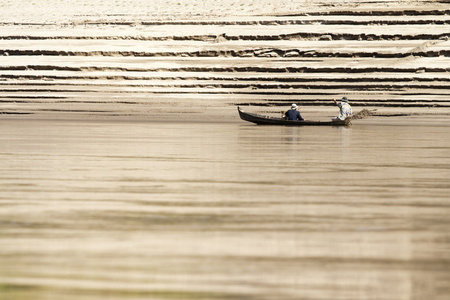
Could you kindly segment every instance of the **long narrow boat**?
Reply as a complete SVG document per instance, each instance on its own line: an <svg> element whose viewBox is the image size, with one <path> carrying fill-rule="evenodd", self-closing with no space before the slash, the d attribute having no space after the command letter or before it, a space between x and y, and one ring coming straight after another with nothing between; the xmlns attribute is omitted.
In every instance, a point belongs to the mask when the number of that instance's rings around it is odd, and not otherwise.
<svg viewBox="0 0 450 300"><path fill-rule="evenodd" d="M269 116L245 112L238 106L239 115L242 120L258 124L259 125L273 125L296 126L347 126L351 124L351 117L346 118L345 120L331 121L310 121L304 120L306 121L301 121L287 120L283 118L271 117Z"/></svg>

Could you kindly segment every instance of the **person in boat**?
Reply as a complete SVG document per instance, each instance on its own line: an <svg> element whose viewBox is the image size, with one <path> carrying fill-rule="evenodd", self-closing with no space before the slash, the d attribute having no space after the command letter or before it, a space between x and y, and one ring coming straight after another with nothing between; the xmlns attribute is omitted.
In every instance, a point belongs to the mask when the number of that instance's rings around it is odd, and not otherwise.
<svg viewBox="0 0 450 300"><path fill-rule="evenodd" d="M292 104L291 108L287 111L285 112L285 116L287 119L288 120L297 120L302 121L304 120L301 115L296 104Z"/></svg>
<svg viewBox="0 0 450 300"><path fill-rule="evenodd" d="M339 107L339 116L337 117L332 118L332 121L344 120L352 115L352 108L348 102L348 101L347 97L343 97L340 102L337 102L337 100L333 98L334 103Z"/></svg>

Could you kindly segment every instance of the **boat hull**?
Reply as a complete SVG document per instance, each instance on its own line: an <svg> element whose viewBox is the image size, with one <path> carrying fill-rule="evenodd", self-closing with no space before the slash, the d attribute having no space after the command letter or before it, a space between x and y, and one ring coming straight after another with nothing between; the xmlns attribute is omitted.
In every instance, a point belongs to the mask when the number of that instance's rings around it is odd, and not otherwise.
<svg viewBox="0 0 450 300"><path fill-rule="evenodd" d="M344 120L332 121L324 121L326 122L318 121L307 121L309 120L301 121L287 120L283 118L279 118L262 115L258 114L250 113L243 112L239 106L238 108L239 115L242 120L254 123L260 125L272 125L295 126L349 126L351 123L351 116Z"/></svg>

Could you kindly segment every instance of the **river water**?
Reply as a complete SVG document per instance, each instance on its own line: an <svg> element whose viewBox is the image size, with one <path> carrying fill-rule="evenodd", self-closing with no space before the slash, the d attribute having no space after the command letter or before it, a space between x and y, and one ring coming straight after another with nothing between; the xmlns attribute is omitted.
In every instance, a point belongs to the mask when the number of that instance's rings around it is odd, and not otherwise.
<svg viewBox="0 0 450 300"><path fill-rule="evenodd" d="M0 124L0 299L256 299L393 299L448 299L450 290L450 126L428 125L359 123L347 128L321 127L266 127L243 123L170 123L2 120Z"/></svg>

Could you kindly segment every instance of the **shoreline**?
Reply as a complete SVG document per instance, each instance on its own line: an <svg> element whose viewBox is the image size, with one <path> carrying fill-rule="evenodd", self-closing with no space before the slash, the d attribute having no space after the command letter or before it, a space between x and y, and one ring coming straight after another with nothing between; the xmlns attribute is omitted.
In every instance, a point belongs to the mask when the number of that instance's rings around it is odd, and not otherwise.
<svg viewBox="0 0 450 300"><path fill-rule="evenodd" d="M109 123L168 123L180 124L185 123L193 124L197 123L220 124L240 124L255 125L240 119L236 109L227 109L222 112L214 115L210 114L202 114L202 118L197 118L198 114L180 113L178 118L165 118L155 114L119 115L89 115L77 113L65 113L61 114L55 113L22 114L12 113L0 113L0 122L3 121L64 122ZM373 124L378 125L407 125L430 126L449 126L450 110L443 111L437 108L434 112L425 112L421 113L416 110L410 110L399 112L395 109L388 112L384 109L380 112L375 108L354 108L354 115L363 110L369 110L371 114L362 118L352 120L352 125L368 125ZM306 120L323 121L327 121L334 116L330 110L322 111L315 106L313 111L306 109L301 109L301 114ZM264 114L275 117L279 116L281 110L262 110L258 107L252 107L248 106L243 108L245 111ZM337 115L337 109L333 110Z"/></svg>

